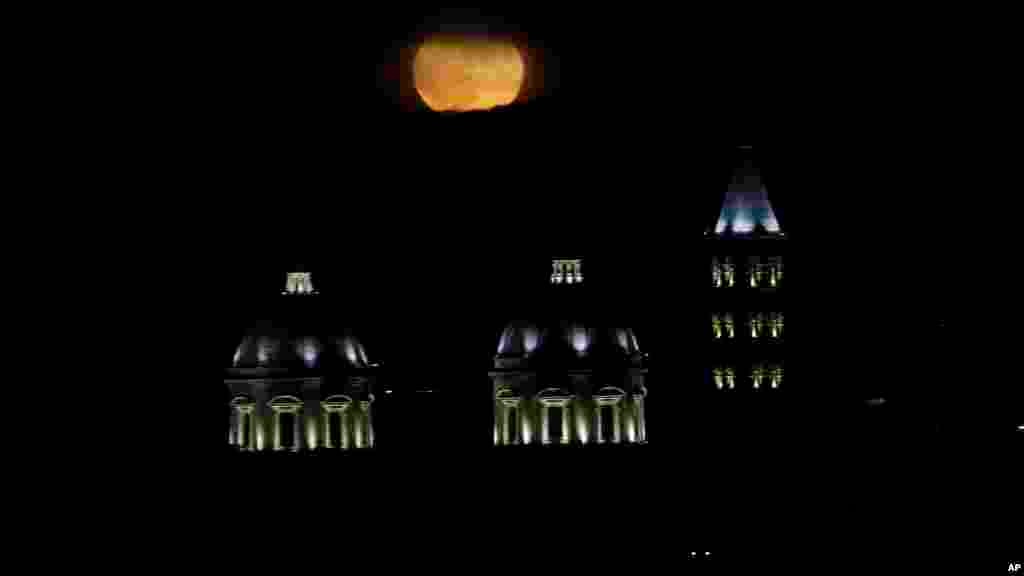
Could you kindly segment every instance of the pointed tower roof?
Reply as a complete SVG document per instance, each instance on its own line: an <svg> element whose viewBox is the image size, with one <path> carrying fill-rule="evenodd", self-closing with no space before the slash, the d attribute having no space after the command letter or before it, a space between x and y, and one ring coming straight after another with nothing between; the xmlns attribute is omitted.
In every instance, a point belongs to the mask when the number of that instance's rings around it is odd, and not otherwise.
<svg viewBox="0 0 1024 576"><path fill-rule="evenodd" d="M759 224L769 234L781 233L780 226L770 203L758 169L754 164L750 146L740 147L742 151L742 163L735 171L726 193L717 223L714 230L715 234L723 234L730 230L734 234L744 235L753 233Z"/></svg>

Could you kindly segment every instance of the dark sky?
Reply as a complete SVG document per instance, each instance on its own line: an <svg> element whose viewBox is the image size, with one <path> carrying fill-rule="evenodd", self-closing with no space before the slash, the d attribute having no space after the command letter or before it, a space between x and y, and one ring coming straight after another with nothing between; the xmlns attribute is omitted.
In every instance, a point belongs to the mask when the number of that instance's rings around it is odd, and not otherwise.
<svg viewBox="0 0 1024 576"><path fill-rule="evenodd" d="M755 145L772 202L802 255L806 274L842 308L837 317L905 318L931 312L918 293L947 246L943 235L920 235L912 230L947 221L952 199L948 180L928 168L948 154L915 103L933 69L929 58L918 58L911 74L884 47L884 32L872 45L840 41L848 31L836 27L796 36L721 15L695 13L670 17L652 12L539 11L493 8L487 13L426 9L418 13L371 13L333 17L241 15L198 62L185 92L199 137L190 143L185 177L207 191L218 228L217 254L223 255L226 344L252 312L250 302L294 261L316 262L315 277L344 291L350 305L379 312L382 325L428 343L465 334L459 323L481 320L481 350L491 349L489 330L515 302L514 284L553 253L572 253L607 263L620 279L628 271L657 270L617 284L617 297L644 302L651 308L695 301L703 268L696 242L714 221L738 144ZM529 102L499 112L443 117L409 106L401 49L419 35L439 30L479 30L483 25L493 32L519 34L542 54L547 72L544 92ZM658 314L649 311L637 322L657 324ZM470 267L483 277L461 278ZM950 286L929 286L932 296Z"/></svg>
<svg viewBox="0 0 1024 576"><path fill-rule="evenodd" d="M979 145L958 138L959 91L977 62L959 54L965 38L958 25L940 24L936 6L924 13L853 13L832 7L761 14L730 5L567 7L555 11L496 5L483 15L426 8L414 13L390 4L328 10L252 8L201 20L204 33L185 28L168 48L167 107L175 166L167 177L192 194L189 212L215 224L213 239L191 237L192 220L183 220L180 243L193 243L213 264L214 304L207 310L216 340L210 364L224 368L247 325L263 315L262 299L279 291L283 273L296 262L307 263L337 318L356 318L399 385L428 381L470 389L476 422L488 426L486 372L503 322L529 313L536 300L529 288L554 254L581 255L611 308L631 312L641 348L651 353L651 437L665 439L674 422L672 395L700 378L706 264L701 253L700 234L714 222L738 144L755 145L768 192L791 242L788 274L799 275L801 293L787 320L788 371L826 387L859 379L897 391L911 384L934 391L936 373L967 382L971 360L926 338L932 317L971 308L962 289L972 278L957 229L964 200L981 193L963 177L962 149ZM418 34L460 25L474 30L481 20L500 32L524 33L545 57L547 93L504 112L443 118L409 106L402 82L402 47ZM1002 401L986 393L1006 383L971 381L972 396L955 404L973 406L980 422ZM693 437L680 444L663 443L665 469L677 467L704 438ZM785 477L800 490L821 473ZM733 495L753 493L745 469ZM864 485L891 487L892 474L864 480ZM677 481L672 474L649 473L640 491L660 478ZM723 499L703 498L720 521ZM215 370L205 372L211 390L221 392ZM224 415L214 412L211 428L221 435ZM762 469L786 468L767 455ZM690 503L671 517L691 517ZM816 467L822 451L802 462Z"/></svg>

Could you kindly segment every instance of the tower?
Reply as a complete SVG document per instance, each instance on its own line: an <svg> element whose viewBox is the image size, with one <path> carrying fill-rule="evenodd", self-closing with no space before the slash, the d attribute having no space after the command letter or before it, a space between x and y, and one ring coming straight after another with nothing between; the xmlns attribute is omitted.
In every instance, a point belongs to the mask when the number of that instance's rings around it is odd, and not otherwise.
<svg viewBox="0 0 1024 576"><path fill-rule="evenodd" d="M779 397L788 388L785 380L786 286L785 265L787 238L775 214L750 147L737 149L739 158L724 196L714 227L705 233L706 255L710 274L707 278L708 304L707 337L710 342L704 387L706 393L735 398L745 397L758 403Z"/></svg>

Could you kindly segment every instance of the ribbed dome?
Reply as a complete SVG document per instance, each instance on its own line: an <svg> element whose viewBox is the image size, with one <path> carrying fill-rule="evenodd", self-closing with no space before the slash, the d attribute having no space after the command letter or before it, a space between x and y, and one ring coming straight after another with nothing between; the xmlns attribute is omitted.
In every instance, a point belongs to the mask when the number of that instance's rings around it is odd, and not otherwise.
<svg viewBox="0 0 1024 576"><path fill-rule="evenodd" d="M631 329L618 327L599 327L582 322L568 321L542 323L525 321L517 321L508 324L503 331L499 340L497 352L500 357L542 357L552 355L562 355L605 360L630 358L639 352L636 336Z"/></svg>
<svg viewBox="0 0 1024 576"><path fill-rule="evenodd" d="M267 368L297 370L330 370L342 371L370 368L374 366L369 359L362 340L347 323L335 320L331 312L335 304L325 300L320 295L298 295L280 296L265 305L263 319L252 323L236 349L231 363L231 368Z"/></svg>
<svg viewBox="0 0 1024 576"><path fill-rule="evenodd" d="M362 343L357 337L347 332L337 336L313 334L306 331L275 327L250 330L237 349L233 361L233 368L293 368L300 369L331 368L338 369L351 368L358 369L371 367Z"/></svg>

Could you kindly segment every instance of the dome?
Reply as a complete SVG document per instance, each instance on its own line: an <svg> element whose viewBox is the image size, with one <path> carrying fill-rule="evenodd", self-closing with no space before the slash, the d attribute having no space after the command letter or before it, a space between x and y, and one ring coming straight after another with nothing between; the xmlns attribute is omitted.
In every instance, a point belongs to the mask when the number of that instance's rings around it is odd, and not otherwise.
<svg viewBox="0 0 1024 576"><path fill-rule="evenodd" d="M345 332L339 335L326 335L291 329L268 326L251 330L244 338L236 350L232 363L233 368L256 368L359 369L371 367L364 347L360 340L353 334Z"/></svg>
<svg viewBox="0 0 1024 576"><path fill-rule="evenodd" d="M519 357L530 358L557 355L586 359L612 360L617 358L628 359L640 353L636 337L632 329L621 327L600 327L577 321L565 321L544 323L517 321L508 324L502 332L498 345L497 353L499 357Z"/></svg>
<svg viewBox="0 0 1024 576"><path fill-rule="evenodd" d="M334 306L347 303L324 301L312 284L309 273L289 273L285 296L278 296L262 305L261 319L251 324L234 353L231 364L232 369L271 369L343 371L371 368L377 366L370 362L362 339L357 336L349 324L332 320Z"/></svg>

